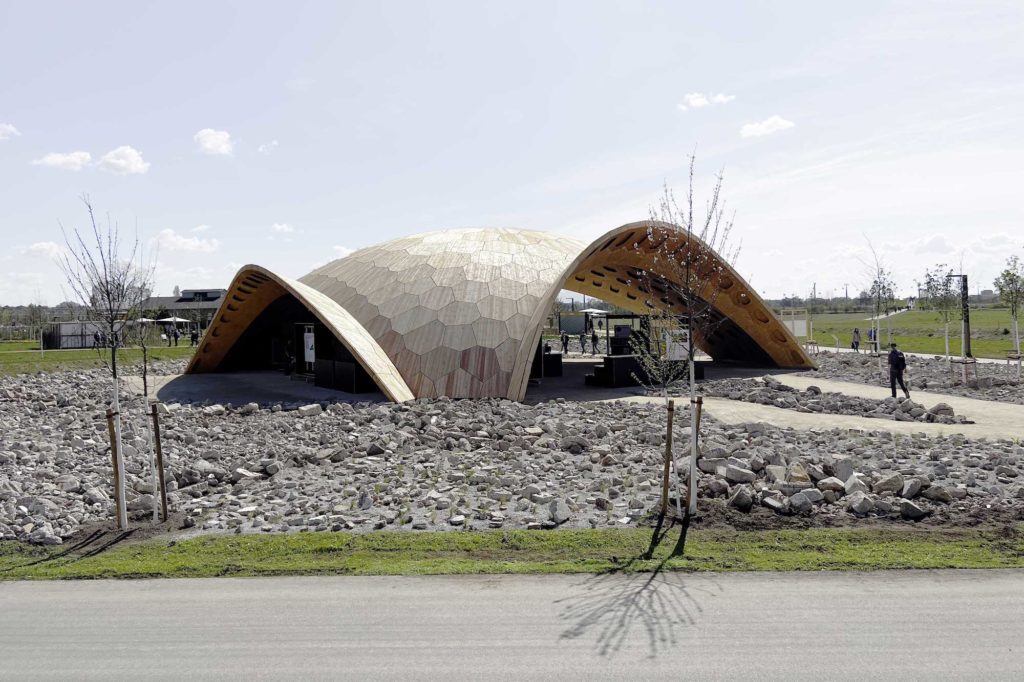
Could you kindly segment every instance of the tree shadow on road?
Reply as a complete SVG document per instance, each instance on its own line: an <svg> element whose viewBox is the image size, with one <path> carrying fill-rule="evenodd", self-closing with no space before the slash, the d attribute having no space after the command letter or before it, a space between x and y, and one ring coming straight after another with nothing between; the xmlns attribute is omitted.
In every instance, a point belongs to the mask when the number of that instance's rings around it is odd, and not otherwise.
<svg viewBox="0 0 1024 682"><path fill-rule="evenodd" d="M683 573L664 570L670 558L683 556L690 519L688 513L682 521L671 519L666 526L664 516L659 516L648 549L639 555L617 563L614 569L587 578L576 587L581 593L555 602L562 605L561 619L569 624L560 638L574 640L594 635L597 652L603 656L613 656L636 636L645 637L651 658L676 646L678 630L696 625L703 611L699 598L719 594L722 589L713 578L704 576L698 582ZM678 525L680 532L670 553L649 572L632 572L638 562L650 560L658 546L669 537L671 529Z"/></svg>

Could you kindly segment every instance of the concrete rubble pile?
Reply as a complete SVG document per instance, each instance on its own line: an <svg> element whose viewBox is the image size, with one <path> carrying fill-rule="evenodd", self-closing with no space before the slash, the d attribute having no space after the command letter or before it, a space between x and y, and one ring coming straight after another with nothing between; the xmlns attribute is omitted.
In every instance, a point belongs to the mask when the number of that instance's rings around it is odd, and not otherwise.
<svg viewBox="0 0 1024 682"><path fill-rule="evenodd" d="M168 405L160 407L170 503L178 525L196 532L284 532L328 530L601 527L628 526L642 522L658 507L666 410L658 404L551 401L532 406L504 400L456 401L441 399L398 404L336 403L258 405ZM1024 463L1024 447L1009 441L970 441L959 438L896 437L880 432L786 430L763 424L725 426L708 419L704 428L699 484L702 514L797 515L828 525L870 517L956 521L984 511L1021 515L1024 503L1020 471ZM91 524L109 524L113 514L105 412L109 379L99 370L0 378L0 539L55 545ZM128 506L135 523L148 523L153 496L141 400L125 397ZM688 439L686 411L677 412L677 444Z"/></svg>
<svg viewBox="0 0 1024 682"><path fill-rule="evenodd" d="M931 423L973 423L963 415L956 415L952 407L940 401L927 408L919 401L928 399L927 394L920 394L909 399L885 397L875 400L832 392L823 392L818 387L810 386L805 390L800 390L781 383L768 375L762 379L728 379L702 383L699 390L703 395L766 405L807 413L814 412L830 414L838 414L903 421L915 421Z"/></svg>

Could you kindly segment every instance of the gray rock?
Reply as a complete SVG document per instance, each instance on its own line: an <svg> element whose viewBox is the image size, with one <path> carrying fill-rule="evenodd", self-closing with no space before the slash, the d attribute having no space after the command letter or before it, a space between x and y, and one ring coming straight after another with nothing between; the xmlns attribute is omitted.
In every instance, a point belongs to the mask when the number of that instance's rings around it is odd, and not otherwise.
<svg viewBox="0 0 1024 682"><path fill-rule="evenodd" d="M912 499L920 493L922 486L921 480L917 478L910 478L905 481L903 488L900 494L901 497L905 499Z"/></svg>
<svg viewBox="0 0 1024 682"><path fill-rule="evenodd" d="M949 504L953 502L953 496L945 486L941 485L932 485L921 492L922 496L930 500L945 504Z"/></svg>
<svg viewBox="0 0 1024 682"><path fill-rule="evenodd" d="M749 483L755 481L757 477L753 471L732 465L726 465L725 470L725 478L731 483Z"/></svg>
<svg viewBox="0 0 1024 682"><path fill-rule="evenodd" d="M126 507L128 511L151 511L153 508L154 500L154 496L150 494L143 494L132 500L127 503Z"/></svg>
<svg viewBox="0 0 1024 682"><path fill-rule="evenodd" d="M829 477L821 480L817 483L817 489L821 491L832 491L845 494L845 485L843 481L836 477Z"/></svg>
<svg viewBox="0 0 1024 682"><path fill-rule="evenodd" d="M873 484L871 491L877 495L885 492L889 492L894 494L898 494L902 491L905 482L903 477L900 473L896 473L881 479Z"/></svg>
<svg viewBox="0 0 1024 682"><path fill-rule="evenodd" d="M310 404L302 406L297 409L297 414L302 417L310 417L319 415L323 412L322 407L318 404Z"/></svg>
<svg viewBox="0 0 1024 682"><path fill-rule="evenodd" d="M762 499L762 505L778 514L787 514L789 511L788 506L784 500L771 496Z"/></svg>
<svg viewBox="0 0 1024 682"><path fill-rule="evenodd" d="M900 504L900 511L902 518L910 520L918 520L927 516L929 513L910 500L903 500Z"/></svg>
<svg viewBox="0 0 1024 682"><path fill-rule="evenodd" d="M874 507L873 501L862 491L858 490L847 496L845 506L847 510L859 515L865 515L871 511Z"/></svg>
<svg viewBox="0 0 1024 682"><path fill-rule="evenodd" d="M789 498L789 506L792 511L798 513L809 513L813 508L813 504L804 492L799 492Z"/></svg>
<svg viewBox="0 0 1024 682"><path fill-rule="evenodd" d="M590 443L584 437L573 435L569 435L560 439L559 444L560 449L570 452L573 454L579 454L590 449Z"/></svg>
<svg viewBox="0 0 1024 682"><path fill-rule="evenodd" d="M746 485L738 485L731 496L728 501L729 506L745 513L750 512L754 501L753 495L751 489Z"/></svg>
<svg viewBox="0 0 1024 682"><path fill-rule="evenodd" d="M853 475L845 482L844 489L847 496L857 492L868 492L868 487L861 479L855 475Z"/></svg>
<svg viewBox="0 0 1024 682"><path fill-rule="evenodd" d="M563 500L554 500L549 505L549 512L551 520L556 524L560 525L571 519L571 511L567 503Z"/></svg>
<svg viewBox="0 0 1024 682"><path fill-rule="evenodd" d="M928 413L938 416L954 417L955 413L954 409L945 402L938 403L928 410Z"/></svg>

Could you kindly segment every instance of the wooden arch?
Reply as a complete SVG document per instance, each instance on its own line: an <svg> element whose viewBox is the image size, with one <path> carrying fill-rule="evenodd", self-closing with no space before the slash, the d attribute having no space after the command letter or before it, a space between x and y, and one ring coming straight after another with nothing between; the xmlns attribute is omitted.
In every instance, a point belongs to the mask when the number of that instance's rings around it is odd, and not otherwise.
<svg viewBox="0 0 1024 682"><path fill-rule="evenodd" d="M352 354L390 400L400 402L411 400L414 396L391 360L375 340L357 320L335 301L310 286L275 274L257 265L247 265L239 270L215 315L202 343L187 367L186 373L216 372L231 349L248 327L270 304L286 295L293 296L318 318Z"/></svg>
<svg viewBox="0 0 1024 682"><path fill-rule="evenodd" d="M534 313L531 322L534 333L527 336L519 350L508 397L520 401L525 396L530 367L544 319L562 288L604 300L636 313L645 314L653 307L686 313L684 302L672 296L670 286L658 291L649 290L646 283L652 280L643 273L653 274L655 289L659 277L663 280L671 279L673 268L658 264L668 252L682 258L690 250L700 249L707 269L699 279L702 286L696 293L703 301L711 302L712 314L723 321L708 339L695 334L694 343L716 360L741 362L760 361L782 368L814 368L815 364L788 329L782 324L748 283L714 251L699 239L668 223L652 221L642 221L628 224L608 232L590 245L570 264Z"/></svg>

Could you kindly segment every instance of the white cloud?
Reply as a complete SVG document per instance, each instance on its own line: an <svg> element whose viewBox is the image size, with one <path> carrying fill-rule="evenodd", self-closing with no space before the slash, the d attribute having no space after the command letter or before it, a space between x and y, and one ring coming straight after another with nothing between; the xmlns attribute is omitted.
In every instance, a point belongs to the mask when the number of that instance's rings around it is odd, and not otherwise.
<svg viewBox="0 0 1024 682"><path fill-rule="evenodd" d="M214 155L231 155L233 151L233 142L230 135L227 131L220 131L208 128L199 131L194 135L194 139L203 153Z"/></svg>
<svg viewBox="0 0 1024 682"><path fill-rule="evenodd" d="M20 135L20 133L14 125L7 123L0 123L0 141L9 139Z"/></svg>
<svg viewBox="0 0 1024 682"><path fill-rule="evenodd" d="M355 250L351 248L337 245L332 248L338 258L343 258L353 253Z"/></svg>
<svg viewBox="0 0 1024 682"><path fill-rule="evenodd" d="M91 160L91 156L88 152L80 151L66 153L49 153L41 158L32 161L32 165L37 165L50 167L77 172L89 164Z"/></svg>
<svg viewBox="0 0 1024 682"><path fill-rule="evenodd" d="M677 107L682 111L686 111L690 109L695 109L715 105L725 104L735 99L735 96L729 95L723 93L711 94L696 92L685 94L682 101Z"/></svg>
<svg viewBox="0 0 1024 682"><path fill-rule="evenodd" d="M220 245L219 240L212 238L203 238L195 236L187 236L179 233L169 228L162 230L155 239L162 249L169 251L177 251L199 253L211 253L217 250Z"/></svg>
<svg viewBox="0 0 1024 682"><path fill-rule="evenodd" d="M39 257L51 259L57 259L63 252L63 248L57 243L50 241L34 242L22 250L23 254L34 257Z"/></svg>
<svg viewBox="0 0 1024 682"><path fill-rule="evenodd" d="M279 146L278 140L274 139L267 143L262 144L258 146L258 151L264 154L268 154L270 153Z"/></svg>
<svg viewBox="0 0 1024 682"><path fill-rule="evenodd" d="M208 225L202 224L195 227L191 228L190 232L197 233L207 232L210 228Z"/></svg>
<svg viewBox="0 0 1024 682"><path fill-rule="evenodd" d="M123 145L107 153L98 161L97 165L105 170L119 175L138 174L145 174L151 165L144 160L140 152L128 145Z"/></svg>
<svg viewBox="0 0 1024 682"><path fill-rule="evenodd" d="M288 224L282 223L275 223L271 226L271 230L276 233L286 234L294 232L294 228Z"/></svg>
<svg viewBox="0 0 1024 682"><path fill-rule="evenodd" d="M756 137L768 135L794 127L795 123L776 115L759 122L746 124L741 129L739 134L743 137Z"/></svg>

